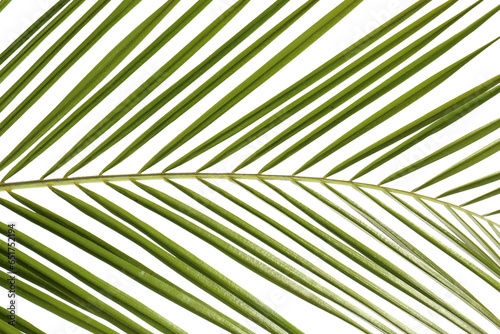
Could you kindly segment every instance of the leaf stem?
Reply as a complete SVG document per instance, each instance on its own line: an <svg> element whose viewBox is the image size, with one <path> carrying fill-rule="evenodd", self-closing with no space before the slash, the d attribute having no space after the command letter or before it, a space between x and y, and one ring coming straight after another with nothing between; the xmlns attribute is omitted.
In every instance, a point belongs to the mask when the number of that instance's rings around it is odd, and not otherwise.
<svg viewBox="0 0 500 334"><path fill-rule="evenodd" d="M122 174L108 175L86 176L66 178L60 178L14 182L9 182L0 184L0 191L6 191L20 189L41 188L39 187L70 185L87 183L91 183L138 180L180 179L195 179L199 178L206 179L220 179L231 178L240 179L296 181L309 182L325 182L330 184L347 185L355 185L360 187L381 190L385 190L393 193L412 196L417 196L422 199L449 206L465 213L481 219L500 228L500 224L493 221L480 214L468 210L459 205L440 200L436 198L409 191L376 185L345 180L317 177L313 177L290 175L247 174L237 173L203 173L190 172L186 173L159 173L137 174Z"/></svg>

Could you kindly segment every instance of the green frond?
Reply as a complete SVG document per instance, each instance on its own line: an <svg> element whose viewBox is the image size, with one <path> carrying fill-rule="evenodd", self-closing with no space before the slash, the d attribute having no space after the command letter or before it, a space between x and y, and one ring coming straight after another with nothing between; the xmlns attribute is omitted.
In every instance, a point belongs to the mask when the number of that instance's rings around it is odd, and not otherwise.
<svg viewBox="0 0 500 334"><path fill-rule="evenodd" d="M384 12L388 15L351 41L349 32L380 4L363 0L262 2L245 0L158 1L58 0L9 42L0 41L0 120L0 244L0 285L20 298L14 300L31 311L20 315L3 308L0 333L52 333L51 318L92 333L326 333L500 333L500 315L496 302L500 297L500 226L493 216L500 214L498 161L500 120L495 110L500 80L494 60L498 49L499 5L486 1L410 1L406 7ZM26 11L21 1L0 0L0 20L12 14L18 22ZM475 73L490 66L486 78ZM120 277L118 284L108 276Z"/></svg>

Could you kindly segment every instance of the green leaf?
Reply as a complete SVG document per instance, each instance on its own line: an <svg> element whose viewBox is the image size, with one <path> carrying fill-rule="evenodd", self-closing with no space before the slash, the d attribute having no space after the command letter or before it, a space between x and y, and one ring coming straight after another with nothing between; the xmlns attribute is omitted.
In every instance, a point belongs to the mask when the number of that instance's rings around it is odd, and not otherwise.
<svg viewBox="0 0 500 334"><path fill-rule="evenodd" d="M81 281L119 304L159 330L168 333L186 333L166 319L150 309L145 305L137 300L125 294L117 288L92 274L75 263L69 260L65 257L55 252L46 246L24 234L19 229L16 233L16 241L22 244L30 249L80 280ZM8 235L8 226L4 224L1 225L3 235Z"/></svg>
<svg viewBox="0 0 500 334"><path fill-rule="evenodd" d="M342 147L356 138L361 134L368 131L397 113L420 98L454 74L458 70L478 55L488 47L498 40L497 38L453 64L437 73L412 89L371 116L335 141L303 165L296 173L298 173L306 169ZM330 170L326 175L328 176L332 174Z"/></svg>
<svg viewBox="0 0 500 334"><path fill-rule="evenodd" d="M438 240L432 238L426 233L415 225L412 225L412 229L416 229L417 233L423 236L430 242L469 269L477 274L486 282L496 289L500 289L500 284L474 264L454 251L443 243ZM395 200L406 209L413 213L423 221L428 221L430 220L413 207L399 197L389 194L391 198ZM490 262L489 265L486 265L486 268L498 276L499 274L499 268L494 262ZM372 200L376 201L380 205L384 207L387 211L391 211L388 207L383 205L379 200L375 200L371 195Z"/></svg>
<svg viewBox="0 0 500 334"><path fill-rule="evenodd" d="M477 175L475 181L460 185L438 182L490 157L498 150L497 132L500 120L493 117L467 131L448 127L466 114L469 120L480 119L485 103L499 92L500 75L460 93L449 77L457 72L475 76L485 65L475 61L474 73L465 65L495 41L468 51L466 42L496 37L498 3L415 0L401 11L392 6L369 13L376 20L368 23L363 16L374 3L360 0L344 0L334 4L312 0L296 3L286 0L263 3L239 0L226 4L205 0L186 3L176 0L155 2L98 0L93 2L59 0L0 54L0 135L1 159L0 205L2 217L19 225L0 224L0 231L10 242L0 241L0 250L10 255L0 258L2 286L7 287L10 270L17 274L20 300L93 333L186 333L167 318L196 333L212 324L225 332L242 334L260 331L279 334L311 332L320 318L340 332L414 333L426 330L435 333L492 333L500 329L500 316L492 303L500 292L500 226L487 216L500 213L493 199L498 193L499 173ZM465 195L467 205L478 203L488 215L482 215L450 202L419 192L381 187L370 172L384 165L385 183L398 178L403 189L412 171L436 162L429 178L444 196L484 186ZM185 319L163 312L134 291L113 286L70 250L76 249L103 266L131 278L139 288L192 317ZM405 167L394 168L397 157L435 133L454 130L457 139ZM420 97L425 106L438 84L455 98L411 121L391 119ZM2 320L0 332L42 333L46 326L28 313L15 327ZM317 63L296 82L279 81L277 72L300 70L301 63L293 60L300 55ZM307 314L292 309L295 303L277 305L272 295L255 289L258 282L304 304ZM263 174L286 160L304 176ZM79 70L72 65L91 59L94 65L81 79L68 77L65 72ZM309 168L327 157L337 158L324 178ZM132 81L146 65L159 60L159 68L144 81ZM402 93L394 89L417 73L423 77L418 85ZM337 50L331 41L351 39L349 28L357 40L340 52L307 56ZM271 82L279 93L268 98L252 93ZM488 135L490 144L469 156L468 146ZM36 114L41 98L57 105L46 116ZM355 140L371 130L384 134L379 141ZM366 183L353 182L349 170L356 163ZM237 108L251 95L256 108L245 114ZM51 87L63 79L70 89L60 97ZM388 102L374 111L365 108L387 94ZM120 96L110 109L94 112L113 96ZM108 52L98 40L118 36ZM168 165L161 173L143 174L146 168ZM11 268L14 231L17 243L15 268ZM11 2L9 12L18 15L22 2ZM452 154L459 157L455 166L443 158ZM330 175L344 171L346 179L333 180ZM316 157L304 161L305 146ZM440 63L436 71L425 68L437 59ZM248 169L248 174L229 172L235 167ZM332 140L325 137L331 130L339 132ZM456 45L463 55L447 52ZM80 169L88 175L68 177ZM267 160L257 168L255 163L265 155ZM63 178L45 178L57 171ZM347 119L355 114L360 120L354 123ZM138 13L148 7L149 17ZM120 174L107 174L115 166ZM199 173L209 167L214 173Z"/></svg>
<svg viewBox="0 0 500 334"><path fill-rule="evenodd" d="M488 184L500 180L500 172L496 172L491 174L470 182L447 191L437 197L438 198L439 198L452 195L461 192Z"/></svg>
<svg viewBox="0 0 500 334"><path fill-rule="evenodd" d="M347 197L326 183L323 183L327 188L347 203L359 213L400 246L404 248L415 256L420 259L420 261L413 259L407 255L401 255L406 257L413 263L449 289L462 298L473 305L477 306L479 303L464 287L451 276L444 271L422 252L406 240L400 237L396 232L365 210L357 205ZM447 237L452 240L460 247L463 245L454 238L434 224L429 220L429 224ZM496 323L500 323L495 316L492 316ZM486 310L485 306L480 306L479 310ZM405 221L402 217L398 215L398 219ZM469 253L471 249L464 249ZM370 196L365 192L361 192L368 196ZM360 187L355 189L361 191Z"/></svg>
<svg viewBox="0 0 500 334"><path fill-rule="evenodd" d="M245 231L284 255L308 269L316 273L321 277L327 276L327 281L332 281L333 278L296 253L260 231L247 222L241 219L227 210L186 187L172 181L167 181L178 189L223 218ZM393 331L346 300L316 282L292 266L276 258L271 257L272 261L267 262L278 270L285 274L299 283L350 311L379 329L384 332L393 333ZM399 327L402 324L398 323ZM408 328L404 327L405 331Z"/></svg>
<svg viewBox="0 0 500 334"><path fill-rule="evenodd" d="M281 133L274 139L240 164L235 170L238 170L276 145L289 138L296 133L328 113L334 110L407 59L437 37L479 3L477 2L418 39L357 80L346 88L312 111ZM268 170L298 151L349 117L399 85L445 52L478 26L472 25L449 40L436 47L394 75L322 124L289 148L279 154L263 167L260 172ZM433 18L432 14L438 15L445 7L438 7L435 13L428 14L427 19ZM420 25L413 25L407 28L410 33Z"/></svg>
<svg viewBox="0 0 500 334"><path fill-rule="evenodd" d="M234 325L232 320L228 320L226 316L217 311L207 307L193 299L183 291L175 286L171 283L167 283L157 278L121 259L117 256L104 250L98 245L77 235L72 231L62 228L48 219L0 198L0 204L11 209L35 223L61 236L70 242L87 251L98 255L107 262L112 263L114 267L118 269L128 276L132 278L166 298L185 307L195 313L229 330L234 333L249 333L249 331L239 326Z"/></svg>
<svg viewBox="0 0 500 334"><path fill-rule="evenodd" d="M93 307L103 312L107 315L107 319L119 328L123 330L127 333L132 333L135 331L141 331L141 333L152 333L118 312L99 299L80 287L18 249L16 249L16 266L22 271L26 267L36 275L44 280L54 282L59 288L72 294L77 298L79 303L89 307ZM114 333L90 317L76 314L79 319L77 324L93 332L100 333ZM0 241L0 248L7 254L7 245L4 241ZM68 312L71 308L65 307L65 311L71 314L72 312ZM24 286L20 283L18 287L22 290ZM33 294L39 298L40 294L35 292ZM2 223L3 231L5 230L6 225Z"/></svg>
<svg viewBox="0 0 500 334"><path fill-rule="evenodd" d="M82 0L78 0L72 2L52 20L33 38L28 42L26 46L13 57L0 71L0 83L14 70L15 70L30 53L35 50L38 45L49 35L75 11L83 2ZM53 15L69 1L65 0L64 1L60 1L54 5L54 11L50 10L43 15ZM2 59L1 54L0 59Z"/></svg>
<svg viewBox="0 0 500 334"><path fill-rule="evenodd" d="M427 305L461 328L467 331L474 331L483 332L473 322L462 315L450 305L428 290L413 278L379 254L377 254L367 246L358 241L341 229L288 194L266 181L263 181L271 188L323 227L347 244L352 248L348 253L345 246L341 247L346 254L356 251L365 256L373 262L372 266L378 266L396 276L405 282L426 295L431 298L432 302ZM434 303L440 304L436 307ZM424 303L429 301L422 300Z"/></svg>
<svg viewBox="0 0 500 334"><path fill-rule="evenodd" d="M328 13L260 68L253 74L229 93L222 99L208 110L200 117L163 148L141 168L140 172L142 172L155 164L193 137L209 124L210 124L220 117L231 108L272 76L301 53L314 42L346 16L359 5L362 0L344 0L341 4Z"/></svg>
<svg viewBox="0 0 500 334"><path fill-rule="evenodd" d="M70 1L68 0L60 0L55 4L46 12L39 18L15 40L0 54L0 64L2 64L24 44L28 40L44 25L53 18L54 15ZM0 12L8 3L12 0L2 0L0 3Z"/></svg>
<svg viewBox="0 0 500 334"><path fill-rule="evenodd" d="M104 0L96 3L61 37L31 66L15 84L11 86L7 92L0 97L0 111L3 111L14 99L34 78L62 48L102 10L110 0ZM35 102L86 52L103 34L106 30L106 24L101 24L100 29L96 29L90 38L87 38L87 43L82 44L61 64L26 98L0 123L0 135L6 132ZM115 10L114 15L109 17L107 21L113 22L128 3L124 3Z"/></svg>
<svg viewBox="0 0 500 334"><path fill-rule="evenodd" d="M130 149L131 153L157 134L165 127L180 116L216 87L228 77L252 58L261 50L310 9L318 0L310 0L279 23L255 42L248 47L192 93L159 120L150 128L139 137L134 143L137 143L136 147ZM151 103L140 111L128 122L123 126L78 164L67 173L70 174L82 167L119 140L137 126L137 123L141 123L162 106L167 103L171 96L177 94L176 89L179 89L174 85ZM177 83L185 82L187 78L197 75L201 75L206 70L204 62L200 68L196 68ZM211 57L230 47L236 41L231 39L215 52ZM249 24L252 25L257 21L255 20ZM208 57L206 61L210 61Z"/></svg>
<svg viewBox="0 0 500 334"><path fill-rule="evenodd" d="M406 312L422 323L438 333L442 333L443 330L419 313L370 281L322 250L310 243L304 242L299 243L319 257L324 261L344 274L368 289ZM234 179L231 179L236 183L257 197L270 205L295 221L319 237L330 243L337 245L336 240L332 238L283 206L249 186ZM285 231L290 238L290 232L280 225L279 231ZM376 267L372 267L368 261L367 269L376 271ZM390 275L380 277L387 278L389 282L393 282ZM366 262L359 257L357 260L363 264ZM407 291L403 283L400 287L405 292ZM293 239L297 242L298 238L294 235ZM350 253L354 255L357 253Z"/></svg>
<svg viewBox="0 0 500 334"><path fill-rule="evenodd" d="M418 2L339 53L309 74L275 96L237 121L215 135L167 167L167 171L186 162L218 144L257 121L285 102L316 82L361 52L407 19L425 5L429 1L418 1ZM384 51L388 50L396 45L400 38L404 39L409 31L413 28L426 23L450 6L454 2L448 2L410 25L412 28L406 28L364 55L346 68L339 72L306 95L311 100L326 92L341 81L354 73L356 68L355 64L360 67L365 66L378 55L382 55ZM284 120L283 111L281 111L253 129L201 167L199 171L206 169L230 155L251 141L249 138L256 138L266 130L269 124ZM300 107L299 101L305 100L305 95L291 104L286 110L291 109L292 105Z"/></svg>
<svg viewBox="0 0 500 334"><path fill-rule="evenodd" d="M356 179L375 169L404 151L410 147L415 145L422 141L429 136L448 126L450 122L466 115L494 96L488 91L500 83L500 76L498 76L481 84L452 100L431 111L414 121L404 126L382 139L369 146L341 163L332 169L332 173L336 173L367 157L416 132L424 128L424 129L369 164L356 174L352 179ZM407 174L400 170L381 182L383 184L396 179L395 176L399 175L403 176ZM418 169L417 164L412 165L414 169L408 168L409 172ZM429 159L429 163L437 159ZM456 148L462 148L462 146Z"/></svg>
<svg viewBox="0 0 500 334"><path fill-rule="evenodd" d="M334 9L297 38L265 64L257 71L239 85L223 99L204 113L203 117L199 118L184 131L171 141L169 145L160 150L142 169L143 170L160 160L170 152L188 140L204 127L214 121L261 84L266 81L269 77L283 67L334 25L360 2L360 0L348 0ZM169 113L162 118L168 118L168 123L164 124L163 119L158 122L149 129L130 145L101 172L104 172L122 161L172 121ZM270 36L264 36L255 43L260 49L260 44L266 41L271 35L275 37L281 33L281 27L276 27L275 31L270 31ZM295 20L309 8L312 2L306 4L297 10L291 15L290 19ZM187 109L182 109L177 112L175 109L170 112L177 117ZM252 46L247 49L250 54ZM198 94L196 92L191 95ZM190 100L189 96L186 100Z"/></svg>
<svg viewBox="0 0 500 334"><path fill-rule="evenodd" d="M479 128L449 144L440 149L432 154L400 171L398 171L396 175L389 177L381 183L388 182L416 170L433 162L447 156L476 141L486 136L500 127L500 120L496 120ZM441 120L449 121L449 119L445 118L440 120L439 125L442 126ZM497 88L493 94L498 94L499 90ZM486 97L491 98L491 94L487 94ZM463 117L463 114L459 112L459 117ZM466 205L473 203L463 204Z"/></svg>
<svg viewBox="0 0 500 334"><path fill-rule="evenodd" d="M16 315L15 323L15 327L24 333L29 334L44 334L46 333L42 331L34 326L23 318L18 315ZM0 308L0 313L3 317L3 321L8 323L9 315L10 317L10 312L4 308ZM7 279L7 277L4 278Z"/></svg>
<svg viewBox="0 0 500 334"><path fill-rule="evenodd" d="M203 266L206 268L204 274L199 272L193 267L186 265L193 262L198 264L198 267L203 265L201 260L197 259L191 254L186 253L190 261L184 261L177 259L165 251L171 249L169 240L164 238L161 244L165 250L150 241L117 220L96 208L77 198L54 188L52 190L58 195L84 213L116 231L147 250L164 263L196 284L214 294L217 298L230 306L239 312L263 326L270 329L277 333L284 332L257 314L254 310L241 304L231 291L236 290L243 290L221 275L216 273L211 267ZM87 194L100 203L106 205L108 208L113 204L87 189L81 187ZM119 209L115 205L114 210ZM202 274L208 275L207 278ZM121 212L122 215L127 213ZM154 233L159 234L156 230ZM142 226L146 225L142 222ZM147 233L151 236L151 232Z"/></svg>
<svg viewBox="0 0 500 334"><path fill-rule="evenodd" d="M9 192L11 196L21 203L37 213L49 219L67 229L77 234L89 242L97 244L103 249L127 262L131 265L137 268L168 285L182 294L186 295L205 307L212 310L213 312L217 312L212 307L194 296L179 288L140 262L125 254L97 236L89 232L68 220L13 192ZM101 260L113 266L113 262L108 261L107 258L101 255L106 253L96 252L91 253ZM51 230L63 238L65 238L65 235L57 232L57 230ZM160 234L156 231L151 235L158 235ZM121 270L120 267L115 266L116 269ZM89 251L88 247L83 250Z"/></svg>
<svg viewBox="0 0 500 334"><path fill-rule="evenodd" d="M461 206L465 206L473 204L479 202L497 195L500 194L500 188L496 189L495 189L483 195L477 197L461 205Z"/></svg>
<svg viewBox="0 0 500 334"><path fill-rule="evenodd" d="M364 332L368 332L364 327L351 319L307 290L262 263L240 251L228 243L205 230L200 228L186 220L182 220L180 216L176 216L171 212L166 212L152 203L142 198L142 202L146 204L150 209L165 216L170 215L169 219L223 252L251 270L264 277L283 288L323 310L336 316ZM166 204L178 210L203 224L236 244L254 255L269 263L269 260L275 266L281 262L278 258L249 240L200 212L188 206L168 195L155 189L136 182L138 186ZM128 193L129 197L138 198Z"/></svg>
<svg viewBox="0 0 500 334"><path fill-rule="evenodd" d="M500 212L500 210L498 210L485 214L485 216L489 216L499 214Z"/></svg>
<svg viewBox="0 0 500 334"><path fill-rule="evenodd" d="M496 261L498 265L500 262L500 258L495 250L491 247L489 245L470 225L466 223L464 219L454 210L449 206L447 206L448 211L453 215L456 220L460 222L460 223L478 242L490 255L492 259ZM489 260L493 262L492 260L488 258ZM483 253L485 256L487 255Z"/></svg>
<svg viewBox="0 0 500 334"><path fill-rule="evenodd" d="M6 334L22 334L22 332L14 327L2 321L0 321L0 330L1 330ZM0 8L0 10L2 9L4 8Z"/></svg>
<svg viewBox="0 0 500 334"><path fill-rule="evenodd" d="M482 276L480 277L489 283L497 289L499 288L493 279L479 268L469 261L438 240L431 237L431 235L404 216L400 214L366 191L358 187L357 189L386 211L413 230L419 235L444 252L461 263L468 269ZM500 320L478 301L473 298L467 290L458 288L454 291L458 296L484 315L498 327L500 324ZM385 189L382 189L389 197L393 199L407 210L429 225L438 230L456 243L459 244L454 238L449 236L449 234L443 233L442 229L430 219L417 210L399 197L389 192ZM467 253L473 253L470 249L466 249ZM454 283L452 278L451 281Z"/></svg>
<svg viewBox="0 0 500 334"><path fill-rule="evenodd" d="M280 244L273 249L275 249L323 279L327 282L341 290L376 312L402 330L411 333L413 331L373 303L358 293L312 264L308 261L295 254L287 255L290 251ZM200 178L200 181L216 192L248 211L260 218L280 231L326 262L334 265L333 266L340 266L340 264L330 256L285 227L261 212L222 189ZM402 306L402 303L391 296L387 298L389 302L393 302L397 306ZM378 287L373 289L375 293L379 293L380 289ZM387 296L387 292L380 292L380 296ZM263 241L269 239L265 236L259 239ZM367 286L372 287L368 282L362 282ZM226 211L228 215L232 215L222 207L220 210ZM266 243L271 244L277 243L273 240ZM402 310L409 309L406 305ZM256 192L252 188L250 192ZM347 272L347 268L342 268ZM212 203L211 206L217 205ZM267 197L266 201L270 201ZM254 233L258 235L262 233ZM408 313L412 314L412 310ZM278 204L273 203L273 206Z"/></svg>
<svg viewBox="0 0 500 334"><path fill-rule="evenodd" d="M13 0L3 0L1 1L0 2L0 13L9 3Z"/></svg>
<svg viewBox="0 0 500 334"><path fill-rule="evenodd" d="M232 38L207 58L203 62L142 109L116 131L87 156L67 172L67 177L90 162L129 133L198 78L227 54L278 11L287 1L280 0L241 30ZM178 54L168 62L130 96L121 103L106 116L48 171L42 177L46 177L62 166L100 136L123 117L150 92L186 61L214 35L220 27L217 23L208 27L196 38L192 41ZM151 55L174 36L175 32L185 26L204 6L208 5L209 1L199 1L156 40L137 58L140 62L134 60L127 66L131 68L139 67L145 60L143 55ZM113 87L122 81L113 79L108 86ZM118 74L117 79L122 77ZM237 70L232 67L232 71Z"/></svg>
<svg viewBox="0 0 500 334"><path fill-rule="evenodd" d="M439 174L415 189L415 191L428 187L434 184L458 173L478 163L494 154L500 150L500 140L496 140L485 147L484 147L466 158L455 164Z"/></svg>
<svg viewBox="0 0 500 334"><path fill-rule="evenodd" d="M159 8L110 51L71 91L14 149L10 154L6 156L0 164L0 168L6 165L16 158L55 124L67 114L84 97L117 66L122 62L125 58L171 10L176 5L179 0L170 0ZM67 131L57 128L54 136L49 136L45 138L17 164L6 174L3 181L15 174L49 147ZM67 124L74 124L79 119L83 118L90 110L89 108L81 108L85 111L78 110L62 124L62 129ZM126 15L125 11L120 15Z"/></svg>

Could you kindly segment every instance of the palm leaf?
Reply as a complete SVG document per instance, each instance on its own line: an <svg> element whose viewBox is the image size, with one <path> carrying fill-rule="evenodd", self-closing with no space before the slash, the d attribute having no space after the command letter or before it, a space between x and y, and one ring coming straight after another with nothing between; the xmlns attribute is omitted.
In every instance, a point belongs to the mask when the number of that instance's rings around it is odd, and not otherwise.
<svg viewBox="0 0 500 334"><path fill-rule="evenodd" d="M217 12L218 1L111 2L106 0L92 2L59 0L0 53L0 146L0 208L2 215L0 249L9 256L0 257L2 287L10 290L13 276L20 306L44 312L47 318L24 315L9 323L8 310L2 310L1 333L53 333L47 319L71 323L90 333L185 333L189 332L272 333L312 333L336 326L338 332L391 333L500 333L500 314L494 304L500 295L500 225L488 217L500 213L497 203L499 174L490 168L480 169L498 158L498 116L478 117L497 99L499 76L473 83L462 79L497 49L499 7L480 1L467 4L453 0L437 4L429 0L414 1L353 43L322 58L321 46L347 29L349 21L370 8L367 1L347 0L331 3L312 0L297 3L281 0L268 4L238 0ZM441 132L448 138L411 162L397 163ZM287 306L268 300L266 288L287 297ZM312 60L299 75L283 80L285 72L304 64L304 59ZM106 273L123 276L129 283L118 287L106 279ZM23 7L18 2L0 1L0 11L8 4L10 14ZM142 80L139 75L156 60L157 65ZM89 69L75 76L80 65ZM464 119L472 124L457 129ZM470 169L476 172L461 179Z"/></svg>

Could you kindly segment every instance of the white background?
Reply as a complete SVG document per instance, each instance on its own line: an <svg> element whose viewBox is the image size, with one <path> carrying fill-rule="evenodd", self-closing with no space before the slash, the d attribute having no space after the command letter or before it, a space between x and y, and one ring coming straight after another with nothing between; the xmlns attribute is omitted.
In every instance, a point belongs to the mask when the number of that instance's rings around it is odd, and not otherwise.
<svg viewBox="0 0 500 334"><path fill-rule="evenodd" d="M349 15L294 60L203 132L150 171L157 172L198 144L202 138L216 133L232 121L256 107L314 69L346 47L414 2L401 0L377 0L363 2ZM121 197L102 184L88 186L113 199L193 252L257 296L307 333L356 333L351 327L271 284L172 224L168 225L157 216ZM200 15L98 106L59 142L9 181L37 179L97 121L96 117L109 111L167 61L202 29L225 10L231 2L215 0ZM44 116L48 114L85 74L124 37L164 2L157 0L147 0L142 2L114 27L74 66L1 138L0 158L4 157ZM400 122L412 120L500 73L499 53L500 46L497 42L436 89L387 122L385 126L375 129L303 174L310 176L321 176L332 167L332 163L385 135ZM144 289L129 278L5 209L0 207L1 220L6 223L15 221L20 229L66 255L92 272L129 293L190 333L224 333L221 329ZM111 174L134 173L170 139L174 138L195 117L206 110L328 11L341 1L322 0L283 34L188 112L125 162L111 170ZM290 174L311 157L323 146L347 131L350 127L435 73L498 36L500 24L498 13L470 36L423 70L326 135L311 148L271 170L270 174ZM18 191L23 195L54 210L103 238L115 241L126 252L154 268L180 286L217 307L258 333L265 332L190 283L112 230L105 228L68 205L46 189ZM497 96L446 131L431 137L428 141L406 153L389 164L370 173L359 181L376 184L394 171L452 141L465 131L470 131L499 117ZM192 58L132 111L138 111L191 69L269 5L267 1L253 0L243 11ZM0 49L4 49L54 2L25 0L12 2L0 15ZM0 121L21 102L118 5L119 1L113 1L74 38L0 115ZM291 124L406 45L473 3L468 0L461 0L440 17L396 48L288 120L285 125ZM292 1L191 86L165 106L166 111L179 102L236 55L305 1ZM461 152L388 185L409 191L433 175L497 138L498 130ZM1 95L96 1L86 1L79 9L35 50L0 86ZM19 314L50 334L81 333L85 332L19 298ZM424 250L474 292L500 317L494 292L430 247ZM496 1L486 0L426 47L369 88L373 88L401 68L464 28L496 5ZM498 154L470 169L424 191L427 195L434 196L458 184L498 171ZM93 92L97 90L137 55L195 1L182 0L139 46ZM181 181L186 185L236 212L309 259L310 255L259 221L220 198L195 181ZM159 113L139 127L122 142L74 176L95 175L114 157L158 118ZM403 267L427 284L442 297L483 326L488 333L499 333L498 329L474 314L454 296L424 277L415 268ZM289 220L258 202L239 188L223 180L218 183L299 233L305 233ZM210 172L229 172L250 153L263 144L263 139L213 167ZM236 137L174 171L194 171L222 148L233 141ZM333 214L293 186L279 183L284 188L326 216ZM207 214L206 210L163 182L157 181L151 184L184 200ZM497 187L498 183L464 195L449 197L448 201L459 204L475 195ZM480 213L498 209L497 198L470 208ZM254 174L270 159L274 151L241 171ZM396 221L382 212L377 214L408 238L413 236ZM400 27L405 26L444 1L433 1ZM426 333L428 329L402 314L405 323L419 333ZM426 315L453 333L461 332L429 311ZM358 164L334 177L348 180L363 164ZM337 278L338 272L312 257L313 262ZM370 238L342 221L342 226L360 238ZM328 246L313 236L308 235L314 243L340 257ZM374 298L397 317L399 311L390 305L386 305L367 292L367 297ZM84 199L85 195L73 187L63 187L65 191ZM380 245L380 252L384 252L397 263L406 264ZM79 160L97 146L98 141L74 159ZM424 310L399 292L394 290L395 295ZM359 202L369 206L366 200L346 189ZM426 246L424 241L410 238L415 245ZM251 184L270 194L269 190L255 182ZM286 148L298 139L294 137L284 144ZM52 177L64 175L64 168ZM112 129L117 129L131 114ZM127 188L138 189L126 183Z"/></svg>

